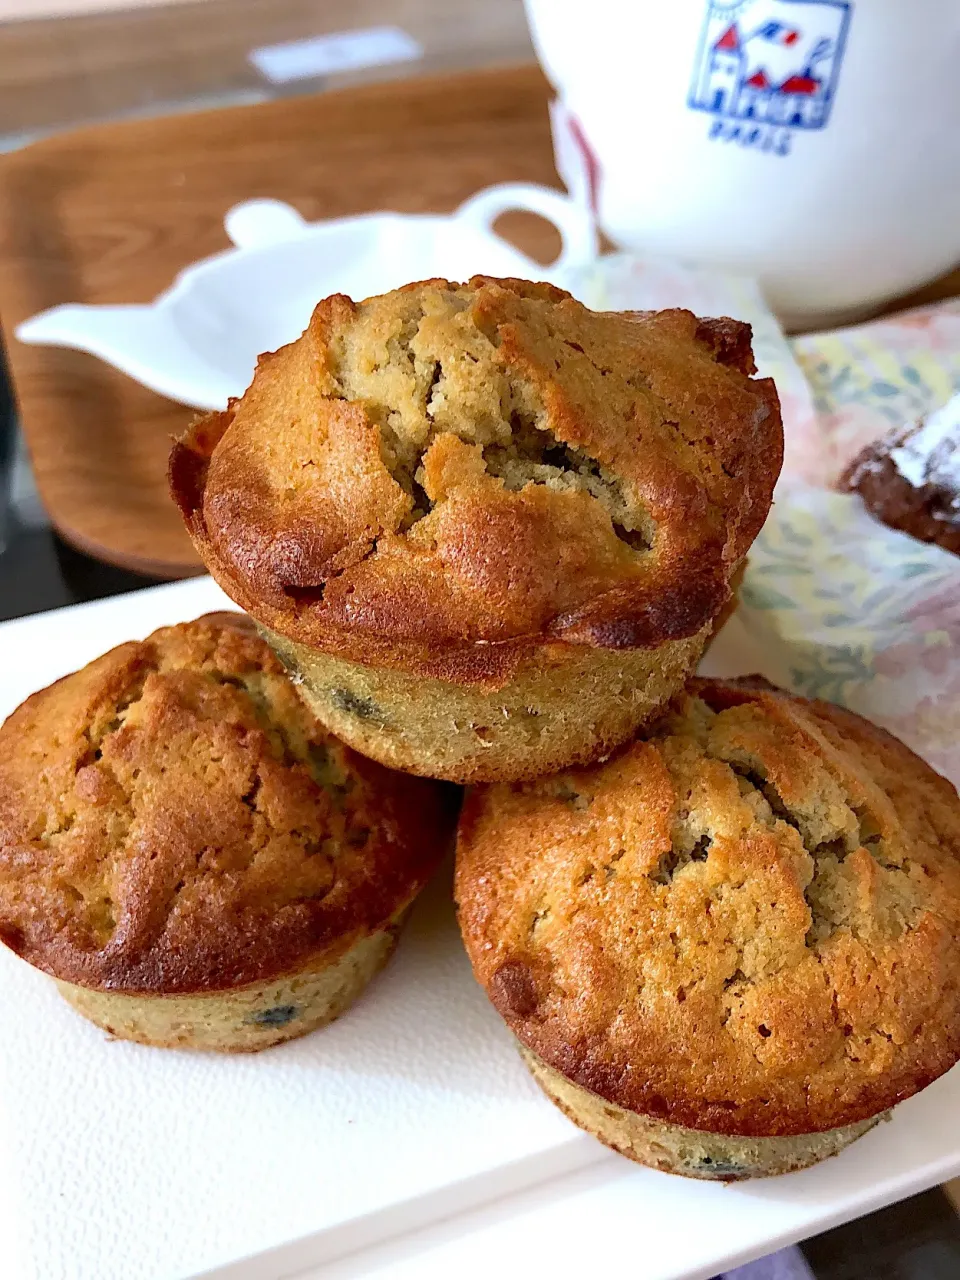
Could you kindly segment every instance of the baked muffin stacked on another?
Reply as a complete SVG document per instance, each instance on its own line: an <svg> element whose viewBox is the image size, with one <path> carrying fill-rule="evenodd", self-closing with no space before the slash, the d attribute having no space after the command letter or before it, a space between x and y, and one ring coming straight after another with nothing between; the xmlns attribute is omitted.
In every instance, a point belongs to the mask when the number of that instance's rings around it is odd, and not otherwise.
<svg viewBox="0 0 960 1280"><path fill-rule="evenodd" d="M627 1156L665 1171L726 1181L801 1169L839 1151L896 1106L952 1067L960 1057L960 801L954 788L890 735L838 707L796 699L759 682L697 680L658 724L602 764L534 782L478 787L468 796L461 819L456 881L461 927L477 978L523 1047L526 1062L545 1091L575 1122Z"/></svg>
<svg viewBox="0 0 960 1280"><path fill-rule="evenodd" d="M688 312L598 314L551 285L477 277L465 285L427 280L358 304L339 294L320 303L301 339L262 360L249 390L225 412L201 419L171 454L171 486L201 557L224 590L257 620L323 723L367 756L408 771L458 781L530 777L596 758L626 739L684 685L730 595L729 584L766 517L782 457L782 427L773 383L755 379L749 327L730 320L699 320Z"/></svg>
<svg viewBox="0 0 960 1280"><path fill-rule="evenodd" d="M442 786L387 771L331 738L303 704L282 668L245 618L227 613L156 631L143 642L129 642L27 699L0 728L0 940L56 980L61 994L80 1012L116 1036L156 1045L225 1050L255 1050L303 1034L341 1014L391 955L407 908L442 859L454 819Z"/></svg>

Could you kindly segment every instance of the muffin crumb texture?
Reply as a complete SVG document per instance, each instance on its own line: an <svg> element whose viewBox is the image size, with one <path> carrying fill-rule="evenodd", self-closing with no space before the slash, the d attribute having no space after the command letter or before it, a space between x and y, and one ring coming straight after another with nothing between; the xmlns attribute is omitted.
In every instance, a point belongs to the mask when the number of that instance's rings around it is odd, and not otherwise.
<svg viewBox="0 0 960 1280"><path fill-rule="evenodd" d="M385 330L382 310L368 308L331 343L332 373L338 394L345 400L360 402L379 429L381 459L410 502L399 526L405 531L427 516L456 480L489 476L514 492L536 483L556 493L577 492L591 495L610 517L615 536L638 552L651 550L655 527L645 509L599 461L556 437L544 400L535 380L506 376L496 354L502 339L494 317L471 309L467 293L433 289L418 297L410 290L396 324ZM595 377L607 377L615 371L597 365L578 343L562 338L561 358L587 365ZM445 437L440 468L428 456L438 438ZM553 303L559 295L544 287L540 301ZM556 337L547 330L542 338Z"/></svg>
<svg viewBox="0 0 960 1280"><path fill-rule="evenodd" d="M960 802L953 787L885 732L834 706L800 700L745 682L695 681L673 710L643 738L600 765L531 783L480 787L465 806L458 849L457 893L464 936L478 977L515 1034L545 1065L598 1098L660 1123L743 1137L786 1137L837 1130L869 1120L932 1081L960 1058Z"/></svg>
<svg viewBox="0 0 960 1280"><path fill-rule="evenodd" d="M365 936L380 931L413 898L443 854L443 808L435 785L399 777L356 755L327 733L303 704L277 661L246 620L235 615L230 622L204 621L161 629L144 641L125 644L27 700L0 729L0 936L13 950L66 983L103 992L153 992L169 996L237 988L297 972L306 962L331 962Z"/></svg>

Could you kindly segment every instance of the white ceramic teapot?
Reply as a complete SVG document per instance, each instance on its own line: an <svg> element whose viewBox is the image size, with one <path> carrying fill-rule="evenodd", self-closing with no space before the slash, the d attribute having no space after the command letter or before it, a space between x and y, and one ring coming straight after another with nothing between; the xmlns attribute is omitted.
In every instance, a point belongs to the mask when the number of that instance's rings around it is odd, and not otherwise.
<svg viewBox="0 0 960 1280"><path fill-rule="evenodd" d="M74 348L93 353L158 393L201 409L224 408L229 397L241 394L249 383L258 355L291 341L302 332L318 299L338 291L360 298L394 288L410 280L440 277L461 280L476 274L559 280L567 269L593 262L598 250L591 216L562 193L535 184L502 184L479 191L450 215L407 215L383 211L308 225L290 205L271 200L255 200L233 207L225 217L225 229L235 247L198 262L181 272L169 289L147 305L104 306L68 305L54 307L23 322L15 332L20 341ZM505 211L518 209L535 212L555 224L561 234L562 247L557 260L544 268L493 232L492 223Z"/></svg>

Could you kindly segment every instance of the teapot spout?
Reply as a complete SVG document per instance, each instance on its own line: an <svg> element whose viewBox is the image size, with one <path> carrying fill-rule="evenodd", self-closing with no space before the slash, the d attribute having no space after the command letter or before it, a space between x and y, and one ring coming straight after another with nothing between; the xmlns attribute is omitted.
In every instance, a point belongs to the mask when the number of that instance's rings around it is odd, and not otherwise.
<svg viewBox="0 0 960 1280"><path fill-rule="evenodd" d="M112 362L118 355L143 341L153 324L151 308L144 306L108 306L60 305L40 313L21 323L15 331L18 339L26 343L57 346L83 350Z"/></svg>
<svg viewBox="0 0 960 1280"><path fill-rule="evenodd" d="M25 343L63 347L87 352L102 359L160 394L201 409L223 409L235 388L213 385L209 370L201 363L180 332L156 306L133 305L107 306L69 304L54 307L22 322L15 330L16 338Z"/></svg>

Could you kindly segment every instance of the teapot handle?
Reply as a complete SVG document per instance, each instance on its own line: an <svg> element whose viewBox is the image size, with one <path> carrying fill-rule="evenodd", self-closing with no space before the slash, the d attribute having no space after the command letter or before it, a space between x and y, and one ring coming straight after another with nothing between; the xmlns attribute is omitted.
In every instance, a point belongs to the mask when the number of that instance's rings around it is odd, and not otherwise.
<svg viewBox="0 0 960 1280"><path fill-rule="evenodd" d="M597 231L590 213L561 192L538 184L520 183L506 183L492 186L478 192L460 205L453 215L456 219L469 223L489 234L495 234L492 225L503 212L522 210L536 213L553 223L560 233L562 243L559 255L549 266L552 272L592 263L598 255Z"/></svg>

